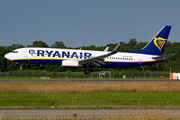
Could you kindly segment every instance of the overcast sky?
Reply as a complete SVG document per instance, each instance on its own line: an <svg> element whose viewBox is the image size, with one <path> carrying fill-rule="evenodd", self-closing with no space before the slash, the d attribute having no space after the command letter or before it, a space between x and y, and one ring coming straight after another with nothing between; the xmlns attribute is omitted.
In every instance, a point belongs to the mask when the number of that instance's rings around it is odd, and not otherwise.
<svg viewBox="0 0 180 120"><path fill-rule="evenodd" d="M99 46L104 46L110 43L117 43L121 41L128 43L130 39L135 38L139 42L147 42L165 25L171 25L172 27L170 35L168 40L171 42L180 42L179 38L180 30L180 0L0 0L0 46L6 46L14 44L31 45L34 41L38 41L40 40L47 43L50 46L56 42L54 41L62 41L66 46L71 47L77 47L94 45Z"/></svg>

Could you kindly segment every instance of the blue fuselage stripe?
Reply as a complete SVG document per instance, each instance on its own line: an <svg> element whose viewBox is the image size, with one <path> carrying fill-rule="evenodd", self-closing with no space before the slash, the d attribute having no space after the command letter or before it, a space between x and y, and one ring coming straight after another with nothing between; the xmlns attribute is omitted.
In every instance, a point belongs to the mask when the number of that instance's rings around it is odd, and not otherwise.
<svg viewBox="0 0 180 120"><path fill-rule="evenodd" d="M102 64L100 64L102 68L127 68L136 67L140 66L151 65L155 63L161 62L162 61L157 61L143 62L144 61L140 62L120 62L114 61L116 62L110 61L108 62L107 60L104 65ZM64 60L59 60L43 59L35 59L33 60L14 60L14 62L29 64L36 64L51 65L57 65L61 66L62 65L62 61Z"/></svg>

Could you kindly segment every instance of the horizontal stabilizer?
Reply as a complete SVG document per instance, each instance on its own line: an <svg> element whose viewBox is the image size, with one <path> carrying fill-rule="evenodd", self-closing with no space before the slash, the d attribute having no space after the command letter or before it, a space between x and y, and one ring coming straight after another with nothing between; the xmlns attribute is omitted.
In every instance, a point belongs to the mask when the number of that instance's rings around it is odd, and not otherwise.
<svg viewBox="0 0 180 120"><path fill-rule="evenodd" d="M164 55L156 57L152 57L152 59L165 59L167 57L173 56L175 54L171 54L169 55Z"/></svg>

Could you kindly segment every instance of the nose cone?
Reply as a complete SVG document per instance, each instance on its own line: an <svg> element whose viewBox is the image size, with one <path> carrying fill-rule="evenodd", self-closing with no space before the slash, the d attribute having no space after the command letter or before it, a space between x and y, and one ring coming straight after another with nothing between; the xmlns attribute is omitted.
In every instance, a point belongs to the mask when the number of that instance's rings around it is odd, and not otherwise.
<svg viewBox="0 0 180 120"><path fill-rule="evenodd" d="M12 54L8 53L7 54L6 53L4 57L9 60L11 59L11 55Z"/></svg>

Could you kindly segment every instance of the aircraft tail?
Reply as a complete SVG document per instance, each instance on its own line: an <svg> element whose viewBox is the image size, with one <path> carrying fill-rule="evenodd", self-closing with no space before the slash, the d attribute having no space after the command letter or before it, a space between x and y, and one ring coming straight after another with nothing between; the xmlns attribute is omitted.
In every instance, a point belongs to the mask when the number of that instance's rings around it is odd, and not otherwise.
<svg viewBox="0 0 180 120"><path fill-rule="evenodd" d="M167 41L171 28L171 26L167 26L167 25L163 27L152 39L145 47L139 50L130 52L131 53L147 54L154 55L159 55L159 56L163 55L163 54Z"/></svg>

